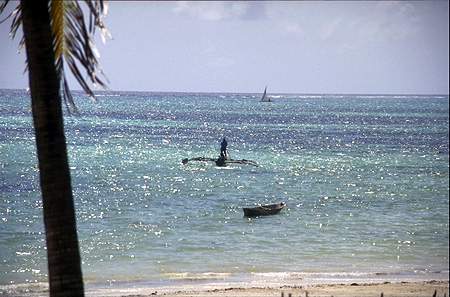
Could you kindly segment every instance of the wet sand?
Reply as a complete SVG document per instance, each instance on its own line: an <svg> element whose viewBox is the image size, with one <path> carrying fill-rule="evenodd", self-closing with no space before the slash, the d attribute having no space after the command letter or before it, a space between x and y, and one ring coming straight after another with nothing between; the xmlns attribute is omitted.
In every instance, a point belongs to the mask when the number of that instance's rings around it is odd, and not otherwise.
<svg viewBox="0 0 450 297"><path fill-rule="evenodd" d="M306 296L312 297L321 296L358 296L362 297L377 296L395 296L399 297L404 296L434 296L436 291L436 296L449 296L449 281L441 281L390 282L387 281L382 283L352 283L320 284L286 285L280 286L272 285L257 287L259 286L248 286L244 283L228 284L219 285L215 284L172 287L144 288L132 288L113 290L108 289L102 292L103 290L87 291L85 296L124 296L128 297L167 296L187 297L188 296L235 296L293 296L291 297Z"/></svg>

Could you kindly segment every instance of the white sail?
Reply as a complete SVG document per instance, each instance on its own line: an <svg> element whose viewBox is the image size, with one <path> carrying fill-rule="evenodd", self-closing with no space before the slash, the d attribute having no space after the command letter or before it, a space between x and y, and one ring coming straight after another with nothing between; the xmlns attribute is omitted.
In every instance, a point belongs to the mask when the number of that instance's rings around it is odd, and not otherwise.
<svg viewBox="0 0 450 297"><path fill-rule="evenodd" d="M263 102L271 102L270 98L267 96L267 85L264 91L264 93L260 101Z"/></svg>

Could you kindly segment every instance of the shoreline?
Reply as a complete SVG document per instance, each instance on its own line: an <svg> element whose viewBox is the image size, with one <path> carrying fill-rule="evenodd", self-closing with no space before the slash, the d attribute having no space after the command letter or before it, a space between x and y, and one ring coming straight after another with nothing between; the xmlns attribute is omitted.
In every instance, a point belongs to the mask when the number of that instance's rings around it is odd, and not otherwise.
<svg viewBox="0 0 450 297"><path fill-rule="evenodd" d="M110 297L117 296L126 297L175 296L179 297L196 296L204 297L209 296L215 297L234 296L240 297L247 296L259 297L266 296L289 296L289 293L292 297L301 296L332 296L336 297L341 296L357 296L361 297L382 296L408 296L412 297L429 296L449 296L449 280L394 280L390 281L386 280L381 281L360 280L347 279L338 281L311 282L306 280L301 280L296 283L271 281L219 283L205 283L201 284L197 283L171 286L148 286L140 285L132 287L101 287L91 288L86 290L86 297Z"/></svg>
<svg viewBox="0 0 450 297"><path fill-rule="evenodd" d="M365 297L380 296L413 297L434 296L438 297L449 296L449 280L441 278L431 279L413 279L409 278L375 279L349 278L345 279L324 280L302 279L283 281L278 279L251 281L217 282L212 281L202 282L193 281L189 283L166 285L154 285L137 282L123 282L108 285L104 284L93 284L85 283L85 297L136 297L167 296L188 297L186 296L213 297L235 296L237 297L288 296L296 297L303 296L315 297L320 296L332 296L336 297L351 296ZM31 283L29 284L21 284L0 286L0 295L5 296L41 297L48 296L48 285L44 283Z"/></svg>
<svg viewBox="0 0 450 297"><path fill-rule="evenodd" d="M449 281L435 280L406 282L405 281L393 282L386 281L381 283L373 282L350 282L295 285L281 285L272 284L257 286L242 283L224 284L216 284L167 287L115 289L114 290L108 289L104 290L86 291L86 296L98 297L103 296L141 297L160 296L175 296L179 297L196 296L204 297L209 296L234 296L238 297L249 296L257 297L268 296L308 296L312 297L317 296L357 296L361 297L382 296L395 296L399 297L406 296L414 297L425 296L444 296L449 296Z"/></svg>

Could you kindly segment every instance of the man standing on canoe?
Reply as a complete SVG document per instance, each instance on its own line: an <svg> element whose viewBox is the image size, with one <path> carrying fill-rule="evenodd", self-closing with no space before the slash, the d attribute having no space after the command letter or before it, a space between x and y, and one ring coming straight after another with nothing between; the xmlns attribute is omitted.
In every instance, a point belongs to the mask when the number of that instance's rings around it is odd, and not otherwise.
<svg viewBox="0 0 450 297"><path fill-rule="evenodd" d="M226 152L227 148L227 142L225 137L223 137L223 141L221 143L221 148L220 157L222 158L226 158L227 156Z"/></svg>

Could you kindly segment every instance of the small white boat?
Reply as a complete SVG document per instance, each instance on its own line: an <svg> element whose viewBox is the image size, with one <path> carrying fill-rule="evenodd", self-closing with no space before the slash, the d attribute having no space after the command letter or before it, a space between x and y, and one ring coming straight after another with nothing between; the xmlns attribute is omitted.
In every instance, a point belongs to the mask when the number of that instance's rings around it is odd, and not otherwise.
<svg viewBox="0 0 450 297"><path fill-rule="evenodd" d="M272 102L271 100L267 95L267 85L264 91L264 93L260 101L263 102Z"/></svg>

